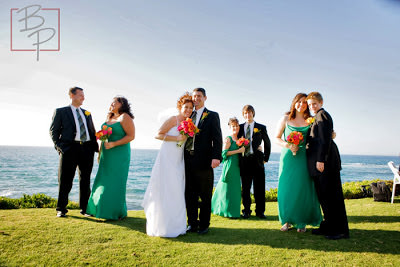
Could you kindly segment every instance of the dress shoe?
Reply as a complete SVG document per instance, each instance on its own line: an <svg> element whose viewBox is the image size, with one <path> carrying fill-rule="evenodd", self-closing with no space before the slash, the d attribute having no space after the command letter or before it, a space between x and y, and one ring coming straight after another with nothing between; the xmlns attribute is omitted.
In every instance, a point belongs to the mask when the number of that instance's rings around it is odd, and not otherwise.
<svg viewBox="0 0 400 267"><path fill-rule="evenodd" d="M286 232L287 231L292 227L292 225L288 223L286 223L281 227L280 231Z"/></svg>
<svg viewBox="0 0 400 267"><path fill-rule="evenodd" d="M186 232L193 233L197 232L197 227L193 227L192 225L188 225L186 231Z"/></svg>
<svg viewBox="0 0 400 267"><path fill-rule="evenodd" d="M349 235L347 234L338 234L336 235L326 235L325 238L332 240L344 239L348 239L349 237Z"/></svg>
<svg viewBox="0 0 400 267"><path fill-rule="evenodd" d="M208 227L204 229L199 229L198 232L198 234L203 235L203 234L207 234L209 232L209 228Z"/></svg>
<svg viewBox="0 0 400 267"><path fill-rule="evenodd" d="M251 216L249 215L251 214L244 212L243 213L241 216L242 218L247 219Z"/></svg>
<svg viewBox="0 0 400 267"><path fill-rule="evenodd" d="M266 219L266 216L263 214L259 214L255 216L259 217L258 218L262 219Z"/></svg>
<svg viewBox="0 0 400 267"><path fill-rule="evenodd" d="M315 235L324 235L324 234L323 230L322 232L320 228L316 229L312 229L312 234Z"/></svg>
<svg viewBox="0 0 400 267"><path fill-rule="evenodd" d="M57 211L57 215L55 216L60 217L66 217L66 213L62 211Z"/></svg>
<svg viewBox="0 0 400 267"><path fill-rule="evenodd" d="M89 214L86 213L81 210L80 213L82 215L86 217L95 217L93 215Z"/></svg>

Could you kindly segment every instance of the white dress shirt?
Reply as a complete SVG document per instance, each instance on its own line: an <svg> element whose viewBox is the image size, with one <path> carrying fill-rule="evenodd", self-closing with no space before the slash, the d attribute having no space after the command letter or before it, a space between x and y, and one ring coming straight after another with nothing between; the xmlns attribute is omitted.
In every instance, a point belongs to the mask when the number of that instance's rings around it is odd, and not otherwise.
<svg viewBox="0 0 400 267"><path fill-rule="evenodd" d="M193 112L197 112L196 116L196 120L195 124L197 127L200 121L203 113L203 112L205 108L205 106L203 106L203 107L196 111L196 110Z"/></svg>
<svg viewBox="0 0 400 267"><path fill-rule="evenodd" d="M76 112L76 109L78 109L80 113L82 119L85 127L87 138L86 142L87 141L90 141L90 137L89 132L87 126L86 117L83 113L81 109L82 108L76 107L71 104L70 106L72 111L72 113L74 117L76 128L76 132L75 141L81 141L80 138L80 130L79 123Z"/></svg>

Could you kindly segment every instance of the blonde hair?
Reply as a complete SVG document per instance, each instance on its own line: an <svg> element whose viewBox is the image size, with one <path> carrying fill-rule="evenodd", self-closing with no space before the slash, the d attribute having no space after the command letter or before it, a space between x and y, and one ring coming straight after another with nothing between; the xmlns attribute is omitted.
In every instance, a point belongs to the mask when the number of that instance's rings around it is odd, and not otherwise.
<svg viewBox="0 0 400 267"><path fill-rule="evenodd" d="M306 100L313 99L319 101L317 102L322 102L323 100L322 95L318 92L312 92L310 93L309 93L306 99Z"/></svg>

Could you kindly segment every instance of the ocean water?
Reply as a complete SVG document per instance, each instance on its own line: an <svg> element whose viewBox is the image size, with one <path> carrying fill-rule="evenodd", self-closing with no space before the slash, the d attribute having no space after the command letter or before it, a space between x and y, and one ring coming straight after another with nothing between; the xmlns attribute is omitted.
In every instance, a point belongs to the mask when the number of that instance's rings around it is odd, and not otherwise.
<svg viewBox="0 0 400 267"><path fill-rule="evenodd" d="M12 198L20 198L24 194L43 193L52 197L57 198L58 192L58 180L57 176L59 160L57 152L51 147L30 147L0 146L0 196L4 196ZM393 160L397 166L399 164L400 158L395 156L371 156L349 155L342 155L342 173L341 171L342 182L378 179L393 179L393 176L386 163ZM127 205L129 210L135 210L142 209L141 204L151 173L152 167L157 156L158 150L132 149L130 170L127 183ZM266 189L278 187L279 153L272 153L269 161L266 165ZM78 179L76 175L70 196L70 200L78 201L79 189ZM215 186L218 181L221 173L222 167L215 168ZM98 166L96 161L92 173L91 183L93 183Z"/></svg>

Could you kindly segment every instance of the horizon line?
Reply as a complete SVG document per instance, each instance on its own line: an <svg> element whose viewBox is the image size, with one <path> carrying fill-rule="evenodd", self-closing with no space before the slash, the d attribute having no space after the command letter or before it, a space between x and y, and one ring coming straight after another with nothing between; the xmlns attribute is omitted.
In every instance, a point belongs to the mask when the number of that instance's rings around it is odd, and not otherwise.
<svg viewBox="0 0 400 267"><path fill-rule="evenodd" d="M375 156L394 157L400 157L400 154L398 155L378 154L351 154L353 153L348 154L344 153L340 153L340 155L353 156ZM49 148L53 148L53 146L41 145L4 145L0 144L0 147L30 147L35 148L33 147ZM131 146L131 150L137 149L140 150L159 150L159 148L132 148ZM280 152L271 152L271 154L274 153L279 154L282 152L278 151Z"/></svg>

